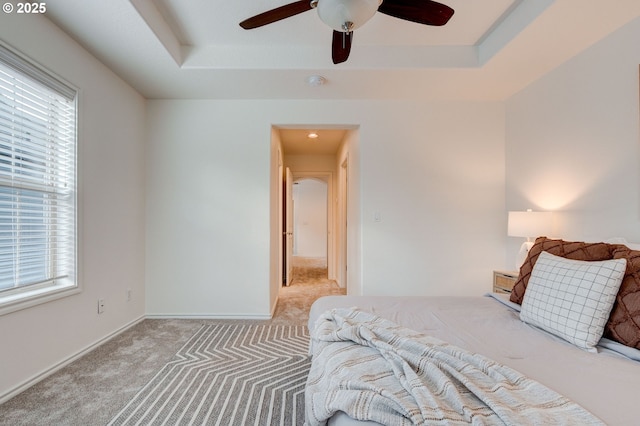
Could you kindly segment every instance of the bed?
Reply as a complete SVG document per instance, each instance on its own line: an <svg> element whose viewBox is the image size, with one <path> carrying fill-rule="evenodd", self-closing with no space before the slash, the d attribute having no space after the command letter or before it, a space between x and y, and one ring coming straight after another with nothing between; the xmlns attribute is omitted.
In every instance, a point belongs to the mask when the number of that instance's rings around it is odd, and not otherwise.
<svg viewBox="0 0 640 426"><path fill-rule="evenodd" d="M327 367L343 350L334 350L328 360L318 362L326 348L343 342L326 342L320 330L330 325L334 328L324 335L339 335L333 324L336 317L357 317L364 315L398 327L461 349L465 354L478 355L516 372L574 404L568 412L565 418L558 417L554 424L593 424L624 425L638 424L638 403L637 388L640 383L640 352L634 343L620 341L631 336L619 336L614 329L620 323L612 320L623 304L622 298L629 295L640 275L640 253L619 245L605 244L605 260L592 260L589 253L577 254L567 248L570 242L546 239L537 239L521 271L517 286L512 295L495 294L473 297L400 297L328 296L318 299L311 307L309 325L312 338L310 349L313 363L306 390L307 423L337 426L383 424L388 422L373 422L359 411L349 413L349 406L333 405L334 409L316 419L308 415L327 402L312 400L343 392L334 390L324 393L326 384L334 373L349 368L349 361L342 361L340 366ZM571 267L610 265L613 258L624 259L616 264L617 272L608 272L613 276L622 274L617 285L608 290L614 299L605 311L607 321L596 340L585 346L531 321L523 321L522 311L531 309L531 302L517 301L526 297L532 298L540 280L541 271L548 262L570 263ZM495 424L494 418L475 418L478 424ZM347 380L334 380L340 390L348 386ZM543 279L547 281L559 278L546 274ZM511 403L513 411L524 411ZM520 424L535 424L533 419ZM439 424L455 424L440 420ZM587 243L575 243L584 248ZM562 245L560 252L553 248ZM603 294L597 299L607 299ZM399 422L390 424L412 424ZM376 372L364 371L370 375Z"/></svg>

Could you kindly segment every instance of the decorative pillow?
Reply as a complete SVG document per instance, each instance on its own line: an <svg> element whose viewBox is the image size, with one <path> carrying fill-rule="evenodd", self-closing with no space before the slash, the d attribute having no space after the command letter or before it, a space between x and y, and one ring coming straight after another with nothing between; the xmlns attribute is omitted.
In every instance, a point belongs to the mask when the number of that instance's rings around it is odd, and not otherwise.
<svg viewBox="0 0 640 426"><path fill-rule="evenodd" d="M538 257L532 272L523 301L520 316L521 320L558 336L583 349L595 352L595 346L601 338L626 270L627 262L625 258L602 261L581 261L568 259L542 252Z"/></svg>
<svg viewBox="0 0 640 426"><path fill-rule="evenodd" d="M521 304L527 287L530 276L538 257L542 251L546 251L551 254L565 258L570 259L586 261L599 261L613 259L613 250L618 246L600 242L598 243L573 242L556 239L550 239L546 237L538 237L530 250L526 259L520 269L518 278L512 290L510 297L510 301Z"/></svg>
<svg viewBox="0 0 640 426"><path fill-rule="evenodd" d="M618 246L613 253L615 259L626 259L627 263L626 272L624 277L608 322L605 328L605 337L619 342L628 346L640 349L640 251L632 250L623 246Z"/></svg>

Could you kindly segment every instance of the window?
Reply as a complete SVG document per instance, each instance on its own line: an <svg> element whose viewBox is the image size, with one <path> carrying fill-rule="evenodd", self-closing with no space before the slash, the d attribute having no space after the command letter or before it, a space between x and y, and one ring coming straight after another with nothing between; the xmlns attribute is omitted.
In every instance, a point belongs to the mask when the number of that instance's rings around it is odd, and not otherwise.
<svg viewBox="0 0 640 426"><path fill-rule="evenodd" d="M76 266L76 90L20 55L0 44L0 314L64 296L78 289Z"/></svg>

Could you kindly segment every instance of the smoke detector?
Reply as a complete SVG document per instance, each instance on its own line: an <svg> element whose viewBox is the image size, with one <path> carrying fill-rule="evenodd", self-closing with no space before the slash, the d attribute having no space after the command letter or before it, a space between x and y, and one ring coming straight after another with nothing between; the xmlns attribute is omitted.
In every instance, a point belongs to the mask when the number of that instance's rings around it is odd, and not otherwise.
<svg viewBox="0 0 640 426"><path fill-rule="evenodd" d="M324 85L327 81L328 80L324 77L319 75L312 75L307 78L307 83L309 86L316 87Z"/></svg>

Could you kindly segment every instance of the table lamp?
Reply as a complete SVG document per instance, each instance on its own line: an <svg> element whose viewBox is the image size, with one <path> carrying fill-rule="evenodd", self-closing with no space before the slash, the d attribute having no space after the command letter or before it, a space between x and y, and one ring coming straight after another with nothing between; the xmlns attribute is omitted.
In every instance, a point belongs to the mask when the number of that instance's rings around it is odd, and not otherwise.
<svg viewBox="0 0 640 426"><path fill-rule="evenodd" d="M516 268L519 269L526 258L534 242L530 240L539 236L546 236L551 232L552 224L551 212L533 212L530 208L526 211L508 211L508 236L515 237L525 237L528 239L521 246L516 261Z"/></svg>

